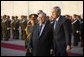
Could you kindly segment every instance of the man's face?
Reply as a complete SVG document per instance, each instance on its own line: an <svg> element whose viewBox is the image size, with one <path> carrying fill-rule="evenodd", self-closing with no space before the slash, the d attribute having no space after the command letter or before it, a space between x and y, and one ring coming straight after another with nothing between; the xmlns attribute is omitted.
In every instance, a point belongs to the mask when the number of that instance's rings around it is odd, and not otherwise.
<svg viewBox="0 0 84 57"><path fill-rule="evenodd" d="M8 16L8 19L10 19L10 16Z"/></svg>
<svg viewBox="0 0 84 57"><path fill-rule="evenodd" d="M78 18L74 15L71 17L74 19Z"/></svg>
<svg viewBox="0 0 84 57"><path fill-rule="evenodd" d="M39 15L41 12L42 11L38 11L37 14Z"/></svg>
<svg viewBox="0 0 84 57"><path fill-rule="evenodd" d="M3 19L6 19L6 16L4 14Z"/></svg>
<svg viewBox="0 0 84 57"><path fill-rule="evenodd" d="M52 9L52 18L57 18L59 16L59 12L58 12L54 9Z"/></svg>
<svg viewBox="0 0 84 57"><path fill-rule="evenodd" d="M36 16L32 15L30 20L32 25L33 24L35 23L35 18L34 20L35 17Z"/></svg>
<svg viewBox="0 0 84 57"><path fill-rule="evenodd" d="M21 17L22 21L24 18L22 15Z"/></svg>
<svg viewBox="0 0 84 57"><path fill-rule="evenodd" d="M38 20L40 24L43 24L45 21L45 19L43 15L41 13L38 17Z"/></svg>
<svg viewBox="0 0 84 57"><path fill-rule="evenodd" d="M33 14L31 17L32 21L35 17Z"/></svg>
<svg viewBox="0 0 84 57"><path fill-rule="evenodd" d="M14 20L14 16L12 16L12 20Z"/></svg>

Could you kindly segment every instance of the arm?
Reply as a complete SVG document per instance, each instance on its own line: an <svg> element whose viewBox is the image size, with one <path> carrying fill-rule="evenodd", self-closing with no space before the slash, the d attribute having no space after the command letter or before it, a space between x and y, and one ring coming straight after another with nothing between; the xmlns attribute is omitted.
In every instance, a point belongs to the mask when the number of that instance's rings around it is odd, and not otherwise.
<svg viewBox="0 0 84 57"><path fill-rule="evenodd" d="M64 29L66 40L66 45L72 46L71 45L71 37L72 33L71 24L70 20L66 20L64 24L63 23Z"/></svg>
<svg viewBox="0 0 84 57"><path fill-rule="evenodd" d="M49 31L50 36L49 34L50 39L49 44L50 42L50 53L52 56L53 52L53 35L52 24L50 27L50 33Z"/></svg>
<svg viewBox="0 0 84 57"><path fill-rule="evenodd" d="M66 39L66 43L67 47L66 45L66 51L69 52L71 47L71 39L72 33L71 24L70 20L67 19L63 25L64 26L64 30Z"/></svg>

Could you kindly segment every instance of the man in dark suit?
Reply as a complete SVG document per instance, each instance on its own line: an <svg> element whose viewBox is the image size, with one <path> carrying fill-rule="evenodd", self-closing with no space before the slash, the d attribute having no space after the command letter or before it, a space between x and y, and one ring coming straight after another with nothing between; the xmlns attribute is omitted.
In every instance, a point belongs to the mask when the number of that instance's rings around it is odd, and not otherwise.
<svg viewBox="0 0 84 57"><path fill-rule="evenodd" d="M67 20L65 17L61 16L61 9L57 6L53 8L52 11L52 16L54 20L53 24L54 23L53 25L52 23L53 27L53 42L54 48L55 56L67 56L70 51L71 41L71 24L68 18Z"/></svg>
<svg viewBox="0 0 84 57"><path fill-rule="evenodd" d="M73 33L74 39L73 37L74 42L73 40L73 46L78 46L78 42L80 41L80 22L78 18L77 17L79 16L74 14L73 17L73 23L72 21L73 29Z"/></svg>
<svg viewBox="0 0 84 57"><path fill-rule="evenodd" d="M30 38L29 42L29 46L28 46L30 53L32 49L32 55L35 56L49 56L50 54L50 50L52 46L52 40L53 36L52 32L52 28L49 21L46 20L46 15L44 13L40 13L38 17L39 24L38 24L33 27L33 31Z"/></svg>

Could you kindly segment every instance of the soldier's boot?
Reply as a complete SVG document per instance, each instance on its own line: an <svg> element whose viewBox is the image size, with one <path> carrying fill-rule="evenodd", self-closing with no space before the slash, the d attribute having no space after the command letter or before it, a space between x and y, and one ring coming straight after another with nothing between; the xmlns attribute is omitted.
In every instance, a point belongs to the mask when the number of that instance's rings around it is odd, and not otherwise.
<svg viewBox="0 0 84 57"><path fill-rule="evenodd" d="M4 41L8 41L8 38L7 33L4 33Z"/></svg>
<svg viewBox="0 0 84 57"><path fill-rule="evenodd" d="M16 39L19 39L19 31L16 31Z"/></svg>
<svg viewBox="0 0 84 57"><path fill-rule="evenodd" d="M8 41L8 37L6 37L5 36L4 41Z"/></svg>

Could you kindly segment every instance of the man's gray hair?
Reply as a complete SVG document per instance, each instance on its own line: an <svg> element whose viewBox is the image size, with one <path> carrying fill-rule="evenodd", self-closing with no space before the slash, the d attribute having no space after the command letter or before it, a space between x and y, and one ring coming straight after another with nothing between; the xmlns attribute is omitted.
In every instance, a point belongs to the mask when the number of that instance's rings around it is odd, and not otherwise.
<svg viewBox="0 0 84 57"><path fill-rule="evenodd" d="M44 15L44 17L46 17L46 13L42 12L43 13L39 13Z"/></svg>
<svg viewBox="0 0 84 57"><path fill-rule="evenodd" d="M38 11L42 12L44 11L40 10Z"/></svg>
<svg viewBox="0 0 84 57"><path fill-rule="evenodd" d="M56 11L60 13L61 15L61 11L60 7L56 6L52 8L57 10Z"/></svg>

